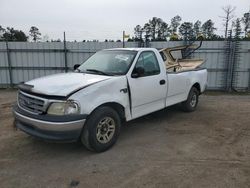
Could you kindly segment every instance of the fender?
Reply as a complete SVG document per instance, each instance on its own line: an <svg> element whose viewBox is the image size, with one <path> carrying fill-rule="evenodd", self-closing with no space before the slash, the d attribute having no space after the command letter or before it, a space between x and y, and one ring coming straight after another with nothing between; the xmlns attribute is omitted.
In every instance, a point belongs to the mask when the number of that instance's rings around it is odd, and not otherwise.
<svg viewBox="0 0 250 188"><path fill-rule="evenodd" d="M116 103L124 107L126 121L131 119L131 117L129 97L129 88L128 88L126 76L117 76L94 84L86 88L80 90L71 95L69 98L75 100L79 102L81 106L81 114L90 114L98 107L106 103ZM128 92L123 92L126 88Z"/></svg>
<svg viewBox="0 0 250 188"><path fill-rule="evenodd" d="M189 92L194 85L199 84L200 93L203 93L205 89L207 82L207 71L206 69L202 69L202 70L197 71L196 77L191 77L190 82L190 86L186 94L187 94L188 97ZM204 71L206 75L204 78Z"/></svg>

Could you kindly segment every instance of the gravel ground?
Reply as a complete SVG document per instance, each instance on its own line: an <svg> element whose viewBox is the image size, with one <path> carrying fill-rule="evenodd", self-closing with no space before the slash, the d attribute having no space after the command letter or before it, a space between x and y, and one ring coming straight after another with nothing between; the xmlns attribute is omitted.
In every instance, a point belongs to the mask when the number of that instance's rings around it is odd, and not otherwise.
<svg viewBox="0 0 250 188"><path fill-rule="evenodd" d="M120 137L116 145L108 151L98 154L90 152L78 144L74 143L67 144L49 143L35 139L20 131L14 130L11 108L16 96L16 90L0 90L0 187L74 187L176 187L246 187L250 187L250 95L241 95L209 94L201 96L197 111L190 113L180 111L178 105L154 113L125 124L122 129Z"/></svg>

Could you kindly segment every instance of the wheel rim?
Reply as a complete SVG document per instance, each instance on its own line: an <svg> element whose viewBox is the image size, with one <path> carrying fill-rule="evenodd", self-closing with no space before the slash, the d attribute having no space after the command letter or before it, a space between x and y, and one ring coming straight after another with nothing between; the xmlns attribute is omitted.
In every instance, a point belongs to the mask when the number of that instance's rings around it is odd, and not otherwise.
<svg viewBox="0 0 250 188"><path fill-rule="evenodd" d="M195 107L197 102L197 96L194 94L191 99L190 103L191 107Z"/></svg>
<svg viewBox="0 0 250 188"><path fill-rule="evenodd" d="M98 141L99 142L103 144L105 144L107 143L112 139L115 132L115 122L113 118L109 117L104 117L106 118L101 119L98 124L97 126L96 133L96 137Z"/></svg>

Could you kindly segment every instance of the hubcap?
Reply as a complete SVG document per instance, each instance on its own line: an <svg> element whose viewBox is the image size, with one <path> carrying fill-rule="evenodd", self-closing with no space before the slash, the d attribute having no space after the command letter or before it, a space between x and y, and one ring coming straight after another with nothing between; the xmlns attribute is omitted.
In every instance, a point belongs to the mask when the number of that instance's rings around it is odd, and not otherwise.
<svg viewBox="0 0 250 188"><path fill-rule="evenodd" d="M104 144L109 142L112 138L115 132L115 122L113 118L109 117L104 117L106 118L101 119L98 124L97 126L96 133L96 137L98 141L99 142Z"/></svg>
<svg viewBox="0 0 250 188"><path fill-rule="evenodd" d="M195 106L197 102L197 96L194 94L191 99L190 103L191 107L195 107Z"/></svg>

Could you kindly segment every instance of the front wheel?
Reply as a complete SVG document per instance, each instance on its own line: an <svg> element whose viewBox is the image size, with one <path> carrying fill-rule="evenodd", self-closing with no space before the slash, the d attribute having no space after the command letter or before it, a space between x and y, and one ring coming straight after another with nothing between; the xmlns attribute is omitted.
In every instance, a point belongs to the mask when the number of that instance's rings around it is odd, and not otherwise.
<svg viewBox="0 0 250 188"><path fill-rule="evenodd" d="M198 104L199 98L199 91L194 87L192 87L189 93L187 100L181 103L183 111L188 112L190 112L195 111Z"/></svg>
<svg viewBox="0 0 250 188"><path fill-rule="evenodd" d="M116 142L120 132L121 123L120 118L117 112L113 109L109 107L105 106L97 108L92 114L91 114L86 123L83 130L81 137L81 141L86 148L92 151L101 152L105 151L112 147L115 143Z"/></svg>

